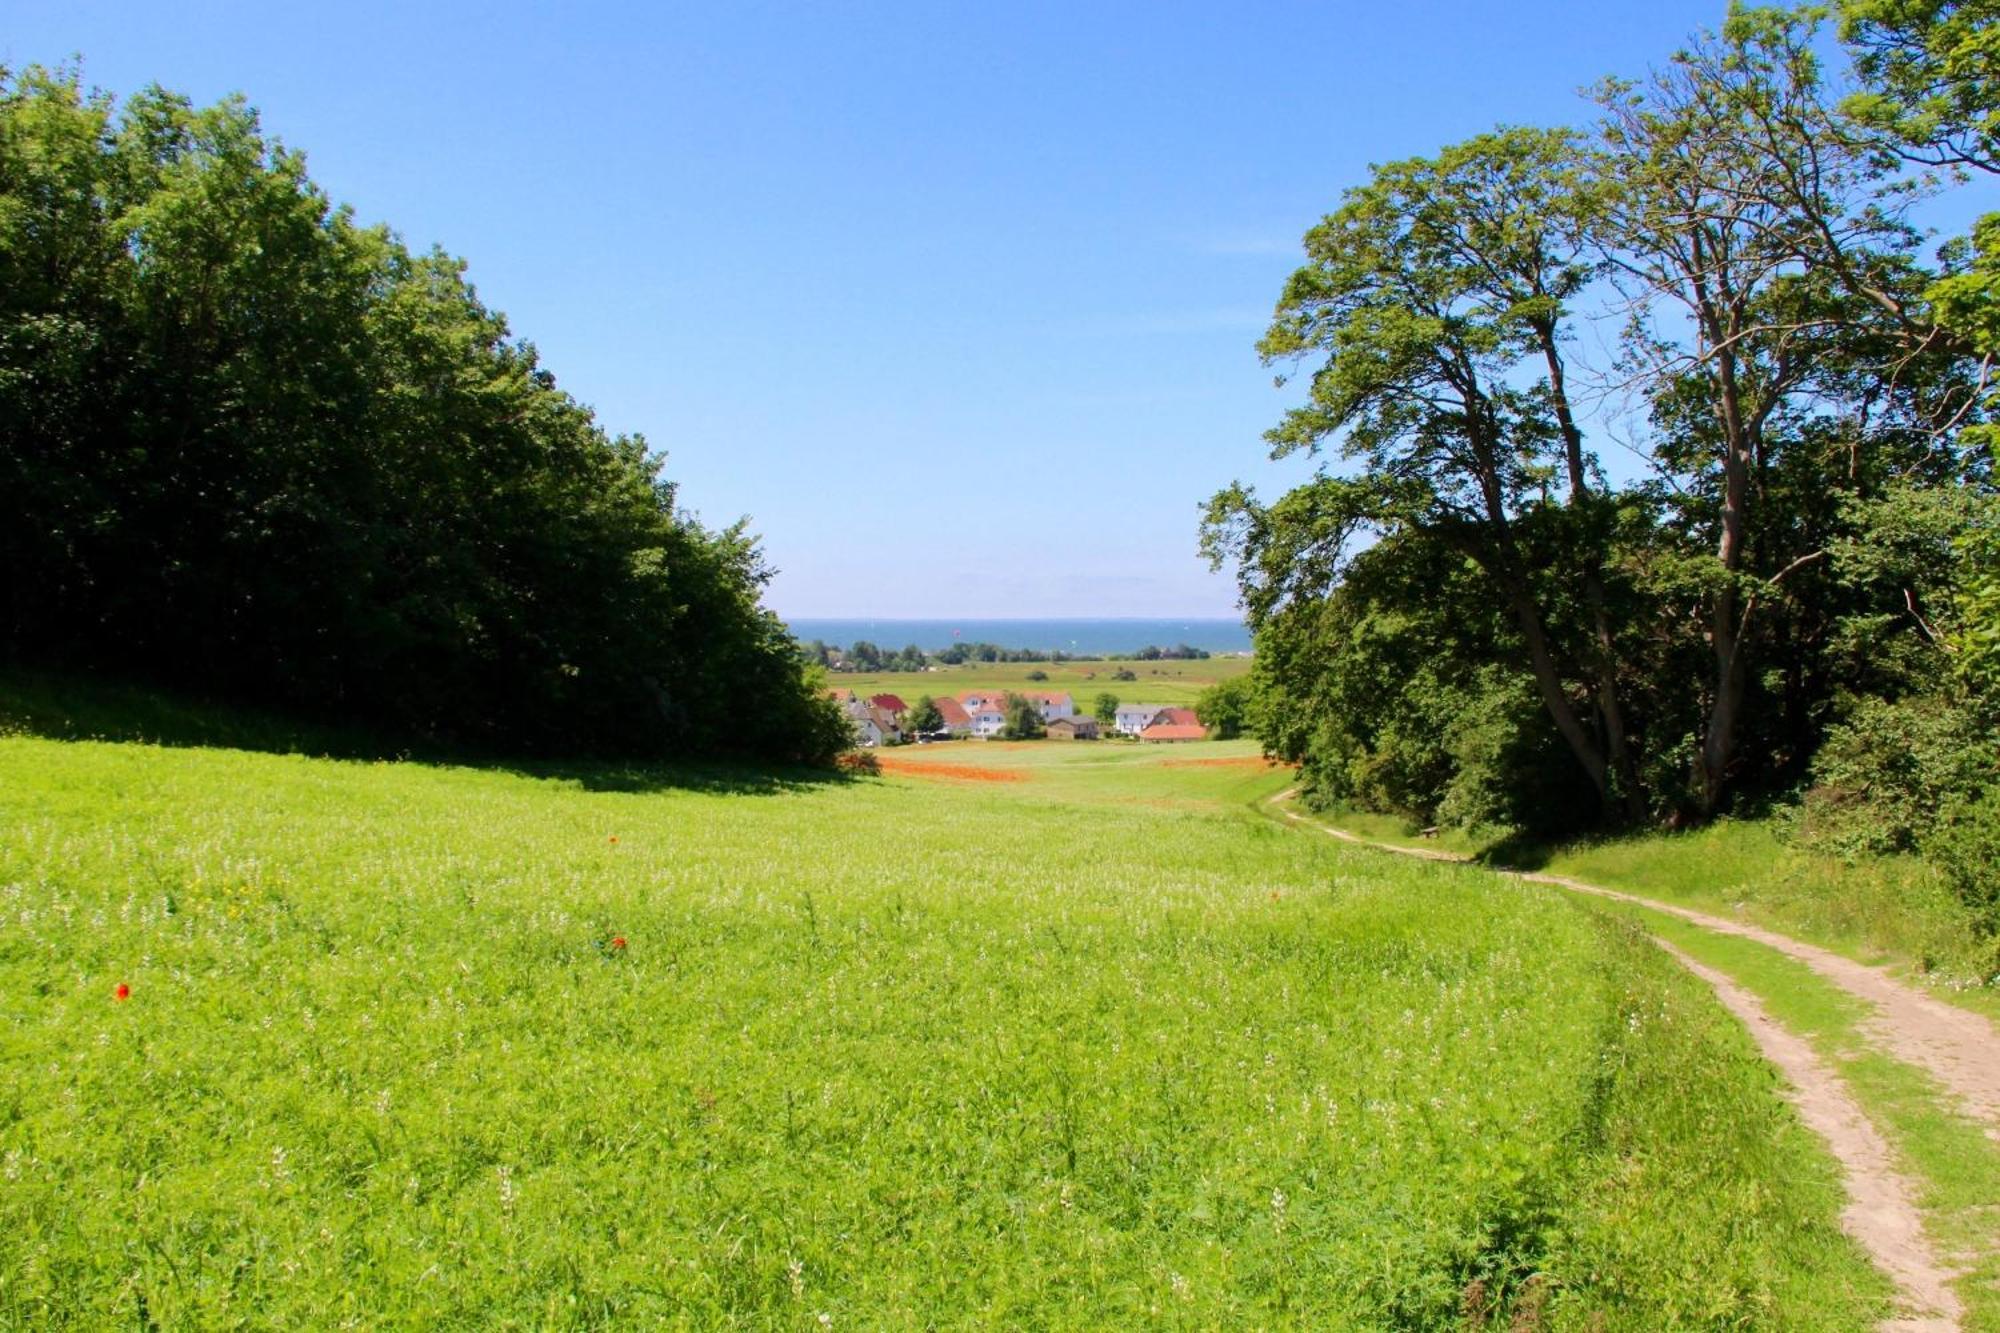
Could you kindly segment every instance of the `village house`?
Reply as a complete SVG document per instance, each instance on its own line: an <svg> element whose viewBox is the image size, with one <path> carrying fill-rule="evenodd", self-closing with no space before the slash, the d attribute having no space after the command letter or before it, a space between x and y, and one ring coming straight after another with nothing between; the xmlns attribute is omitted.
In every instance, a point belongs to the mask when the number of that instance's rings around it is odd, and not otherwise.
<svg viewBox="0 0 2000 1333"><path fill-rule="evenodd" d="M900 696L890 693L873 695L868 701L874 706L894 716L899 717L907 711L907 706Z"/></svg>
<svg viewBox="0 0 2000 1333"><path fill-rule="evenodd" d="M1054 740L1099 740L1099 724L1093 717L1056 717L1046 724L1047 738Z"/></svg>
<svg viewBox="0 0 2000 1333"><path fill-rule="evenodd" d="M1193 710L1181 708L1163 708L1154 721L1139 733L1138 738L1143 742L1173 742L1206 740L1207 731L1199 722Z"/></svg>
<svg viewBox="0 0 2000 1333"><path fill-rule="evenodd" d="M1122 734L1137 736L1155 721L1166 706L1157 704L1127 704L1121 703L1115 711L1114 728Z"/></svg>
<svg viewBox="0 0 2000 1333"><path fill-rule="evenodd" d="M933 700L942 721L942 729L954 737L971 736L973 729L972 718L964 706L948 695Z"/></svg>
<svg viewBox="0 0 2000 1333"><path fill-rule="evenodd" d="M980 739L991 739L1002 731L1006 724L1004 705L999 695L966 708L970 719L971 735Z"/></svg>
<svg viewBox="0 0 2000 1333"><path fill-rule="evenodd" d="M902 735L900 723L895 716L878 707L871 701L861 699L850 690L835 690L830 693L849 719L854 731L855 744L863 749L900 742Z"/></svg>
<svg viewBox="0 0 2000 1333"><path fill-rule="evenodd" d="M1044 723L1060 718L1077 716L1074 698L1066 692L1054 692L1027 690L980 690L963 692L958 698L969 710L988 703L1004 708L1006 697L1010 694L1018 695L1034 703Z"/></svg>

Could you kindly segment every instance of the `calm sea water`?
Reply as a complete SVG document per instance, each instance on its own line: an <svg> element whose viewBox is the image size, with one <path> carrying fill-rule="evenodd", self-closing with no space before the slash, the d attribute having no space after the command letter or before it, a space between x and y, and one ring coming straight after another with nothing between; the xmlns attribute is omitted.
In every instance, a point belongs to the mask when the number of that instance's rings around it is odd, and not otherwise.
<svg viewBox="0 0 2000 1333"><path fill-rule="evenodd" d="M862 638L891 651L912 643L927 651L939 651L956 641L992 643L1010 649L1053 649L1067 653L1113 655L1134 652L1150 644L1165 648L1183 643L1215 653L1246 652L1252 647L1248 628L1237 619L929 619L798 618L787 621L794 635L802 641L815 639L844 647Z"/></svg>

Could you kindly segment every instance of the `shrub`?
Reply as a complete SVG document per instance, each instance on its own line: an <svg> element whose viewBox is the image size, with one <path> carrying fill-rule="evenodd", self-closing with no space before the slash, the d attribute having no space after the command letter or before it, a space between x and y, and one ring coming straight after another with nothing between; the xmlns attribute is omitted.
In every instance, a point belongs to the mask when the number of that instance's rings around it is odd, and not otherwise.
<svg viewBox="0 0 2000 1333"><path fill-rule="evenodd" d="M1812 783L1801 806L1800 835L1807 844L1839 855L1916 851L1936 825L1939 813L1974 800L1997 775L1990 748L1974 741L1982 729L1964 706L1932 694L1894 701L1863 699L1842 723L1831 729L1812 766Z"/></svg>

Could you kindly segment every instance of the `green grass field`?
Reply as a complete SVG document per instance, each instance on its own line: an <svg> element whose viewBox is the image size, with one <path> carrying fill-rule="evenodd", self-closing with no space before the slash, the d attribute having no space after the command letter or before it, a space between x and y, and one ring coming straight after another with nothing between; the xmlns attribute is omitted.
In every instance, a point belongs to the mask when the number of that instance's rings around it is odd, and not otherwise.
<svg viewBox="0 0 2000 1333"><path fill-rule="evenodd" d="M858 780L582 766L519 771L67 740L0 736L0 1325L583 1327L624 1322L690 1327L1170 1326L1860 1329L1882 1314L1886 1287L1837 1229L1838 1181L1732 1020L1615 914L1450 868L1400 863L1277 826L1248 805L1286 783L1245 745L956 745L892 750L886 776Z"/></svg>
<svg viewBox="0 0 2000 1333"><path fill-rule="evenodd" d="M1220 681L1247 674L1252 664L1248 657L1218 657L1204 660L970 664L924 672L829 673L829 684L866 695L891 691L911 703L921 694L954 696L976 688L1003 688L1067 691L1077 699L1080 710L1086 712L1096 695L1106 691L1132 703L1191 704L1201 691ZM1133 681L1115 681L1112 674L1122 668L1136 673ZM1030 672L1045 672L1047 681L1029 681Z"/></svg>

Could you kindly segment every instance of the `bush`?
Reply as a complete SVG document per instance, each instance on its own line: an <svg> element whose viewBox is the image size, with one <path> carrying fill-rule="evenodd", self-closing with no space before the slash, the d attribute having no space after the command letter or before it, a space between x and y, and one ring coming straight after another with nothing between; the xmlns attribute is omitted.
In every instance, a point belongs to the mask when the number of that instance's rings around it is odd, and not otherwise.
<svg viewBox="0 0 2000 1333"><path fill-rule="evenodd" d="M1954 894L1970 909L1981 932L1988 936L2000 935L2000 785L1952 803L1924 843L1924 856L1936 865Z"/></svg>
<svg viewBox="0 0 2000 1333"><path fill-rule="evenodd" d="M1007 694L1004 705L1006 721L1000 735L1001 739L1016 740L1035 739L1043 737L1046 731L1043 719L1036 704L1023 696L1016 694Z"/></svg>
<svg viewBox="0 0 2000 1333"><path fill-rule="evenodd" d="M1976 742L1982 730L1965 706L1933 694L1899 700L1865 699L1854 708L1845 721L1831 729L1812 766L1812 784L1801 803L1800 834L1804 843L1838 855L1916 851L1936 826L1940 813L1974 800L1997 777L1990 747Z"/></svg>

